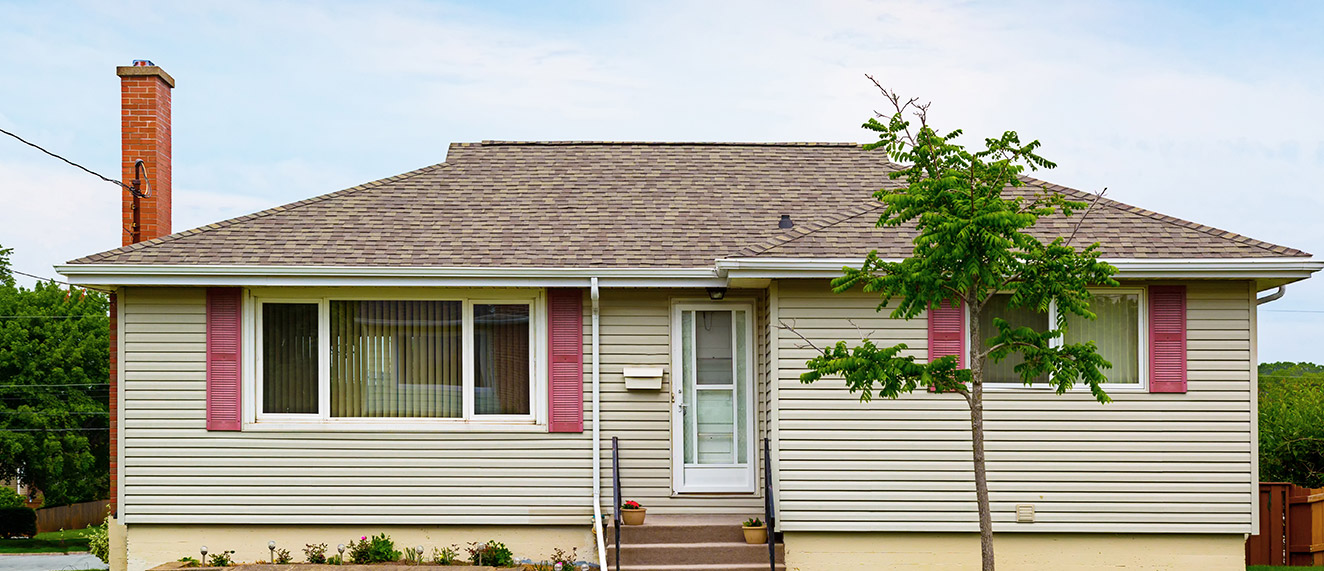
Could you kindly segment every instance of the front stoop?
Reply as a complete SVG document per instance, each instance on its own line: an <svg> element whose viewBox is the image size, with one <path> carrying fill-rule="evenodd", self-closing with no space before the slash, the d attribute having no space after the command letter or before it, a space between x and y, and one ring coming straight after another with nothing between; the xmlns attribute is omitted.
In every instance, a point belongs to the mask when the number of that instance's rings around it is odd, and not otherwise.
<svg viewBox="0 0 1324 571"><path fill-rule="evenodd" d="M735 516L684 516L650 515L642 526L621 526L620 571L660 571L665 570L688 571L752 571L769 569L767 544L745 544L741 524L745 517ZM615 532L609 528L607 549L608 571L615 571ZM784 544L775 545L777 569L784 569Z"/></svg>

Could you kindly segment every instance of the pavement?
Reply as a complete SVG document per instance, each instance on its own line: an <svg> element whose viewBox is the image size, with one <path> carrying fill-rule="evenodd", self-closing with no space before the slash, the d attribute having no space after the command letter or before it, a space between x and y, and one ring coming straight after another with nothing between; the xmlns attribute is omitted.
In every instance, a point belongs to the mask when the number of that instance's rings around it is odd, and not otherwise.
<svg viewBox="0 0 1324 571"><path fill-rule="evenodd" d="M89 553L81 553L57 554L6 554L0 555L0 571L65 571L91 569L108 569L108 566Z"/></svg>

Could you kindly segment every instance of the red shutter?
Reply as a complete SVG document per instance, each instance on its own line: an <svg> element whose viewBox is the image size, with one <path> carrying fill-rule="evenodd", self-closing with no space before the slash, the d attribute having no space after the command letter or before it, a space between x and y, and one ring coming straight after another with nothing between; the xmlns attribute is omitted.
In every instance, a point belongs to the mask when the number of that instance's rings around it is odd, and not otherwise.
<svg viewBox="0 0 1324 571"><path fill-rule="evenodd" d="M958 361L958 367L964 368L966 355L965 338L965 312L962 300L949 303L945 303L936 308L930 308L928 315L928 355L929 363L944 356L956 356Z"/></svg>
<svg viewBox="0 0 1324 571"><path fill-rule="evenodd" d="M1150 286L1149 291L1149 369L1151 393L1185 393L1187 389L1186 316L1186 286Z"/></svg>
<svg viewBox="0 0 1324 571"><path fill-rule="evenodd" d="M210 431L241 431L241 355L242 301L240 288L218 288L207 289L206 345L207 353L206 376L206 428Z"/></svg>
<svg viewBox="0 0 1324 571"><path fill-rule="evenodd" d="M548 289L548 325L550 362L549 381L549 432L583 432L583 322L582 289Z"/></svg>

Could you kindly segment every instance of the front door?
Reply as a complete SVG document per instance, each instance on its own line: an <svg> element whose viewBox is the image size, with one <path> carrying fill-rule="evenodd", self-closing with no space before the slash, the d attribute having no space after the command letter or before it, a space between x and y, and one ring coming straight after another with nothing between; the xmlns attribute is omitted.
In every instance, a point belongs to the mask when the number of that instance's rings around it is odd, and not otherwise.
<svg viewBox="0 0 1324 571"><path fill-rule="evenodd" d="M755 471L753 437L755 420L752 306L745 303L679 303L673 310L673 481L677 492L719 492L742 493L755 491Z"/></svg>

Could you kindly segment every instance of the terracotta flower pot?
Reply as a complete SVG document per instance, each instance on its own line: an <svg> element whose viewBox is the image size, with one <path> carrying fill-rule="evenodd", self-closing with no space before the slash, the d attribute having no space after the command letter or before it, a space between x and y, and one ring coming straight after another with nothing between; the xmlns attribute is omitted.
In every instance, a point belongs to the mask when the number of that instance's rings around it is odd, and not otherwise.
<svg viewBox="0 0 1324 571"><path fill-rule="evenodd" d="M752 527L746 526L742 528L744 534L745 540L747 544L767 544L767 528L765 524L764 526Z"/></svg>
<svg viewBox="0 0 1324 571"><path fill-rule="evenodd" d="M622 508L621 511L623 523L627 525L642 525L644 521L646 513L646 508L630 509L626 508Z"/></svg>

